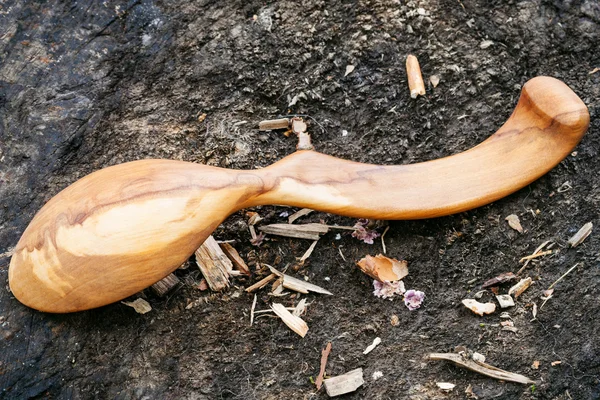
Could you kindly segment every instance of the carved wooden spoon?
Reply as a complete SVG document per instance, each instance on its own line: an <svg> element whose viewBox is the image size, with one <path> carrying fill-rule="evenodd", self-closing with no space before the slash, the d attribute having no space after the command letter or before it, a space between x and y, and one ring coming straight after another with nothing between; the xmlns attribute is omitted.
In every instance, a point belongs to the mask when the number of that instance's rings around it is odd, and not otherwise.
<svg viewBox="0 0 600 400"><path fill-rule="evenodd" d="M454 156L412 165L388 166L371 165L342 160L312 151L299 151L264 169L245 171L224 169L184 162L164 160L142 160L109 167L82 178L52 198L36 215L21 237L11 261L9 272L10 288L18 300L31 307L45 312L71 312L102 306L125 298L160 280L181 265L226 217L237 210L258 205L275 204L303 207L349 216L379 219L415 219L436 217L464 211L492 202L525 186L546 173L567 156L581 139L589 124L589 114L585 105L569 87L554 78L537 77L525 84L519 102L511 117L494 135L476 147Z"/></svg>

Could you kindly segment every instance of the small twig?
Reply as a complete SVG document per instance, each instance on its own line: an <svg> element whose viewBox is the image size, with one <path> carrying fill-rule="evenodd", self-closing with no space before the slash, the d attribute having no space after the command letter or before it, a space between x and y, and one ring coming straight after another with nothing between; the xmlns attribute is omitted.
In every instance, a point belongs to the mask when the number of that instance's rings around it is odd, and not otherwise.
<svg viewBox="0 0 600 400"><path fill-rule="evenodd" d="M519 263L521 263L525 261L530 260L547 255L551 254L554 252L552 250L549 250L541 252L527 256L524 257L519 260Z"/></svg>
<svg viewBox="0 0 600 400"><path fill-rule="evenodd" d="M385 230L384 231L381 236L381 240L382 244L383 253L386 254L386 246L384 241L384 237L385 235L388 231L389 230L389 226L386 226Z"/></svg>
<svg viewBox="0 0 600 400"><path fill-rule="evenodd" d="M256 290L260 289L265 286L270 282L277 277L277 275L272 273L270 275L264 278L252 285L247 288L246 287L246 292L250 293Z"/></svg>
<svg viewBox="0 0 600 400"><path fill-rule="evenodd" d="M538 246L532 254L533 255L537 254L538 253L551 242L549 241L545 241L539 246ZM518 271L516 275L520 275L526 268L530 261L530 259L526 259L525 263L522 268Z"/></svg>
<svg viewBox="0 0 600 400"><path fill-rule="evenodd" d="M328 342L326 348L322 350L321 360L320 363L320 371L316 381L316 387L318 391L321 387L323 382L327 361L331 350L331 342Z"/></svg>

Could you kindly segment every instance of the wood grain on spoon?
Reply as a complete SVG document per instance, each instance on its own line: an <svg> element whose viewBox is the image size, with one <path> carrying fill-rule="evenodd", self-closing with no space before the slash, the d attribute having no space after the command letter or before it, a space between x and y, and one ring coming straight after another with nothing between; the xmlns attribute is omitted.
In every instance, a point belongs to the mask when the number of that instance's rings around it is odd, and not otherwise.
<svg viewBox="0 0 600 400"><path fill-rule="evenodd" d="M230 170L177 161L161 160L142 160L106 168L82 178L52 198L36 215L21 237L9 268L10 287L17 299L31 307L46 312L73 312L101 306L120 300L153 284L173 271L186 260L227 216L239 209L263 204L278 204L302 207L354 217L382 219L414 219L436 217L464 211L492 202L525 186L549 171L571 152L587 129L590 119L586 106L564 83L550 77L537 77L525 84L518 105L509 120L491 137L476 147L454 156L417 164L396 166L370 165L343 160L311 151L299 151L264 169L247 171Z"/></svg>

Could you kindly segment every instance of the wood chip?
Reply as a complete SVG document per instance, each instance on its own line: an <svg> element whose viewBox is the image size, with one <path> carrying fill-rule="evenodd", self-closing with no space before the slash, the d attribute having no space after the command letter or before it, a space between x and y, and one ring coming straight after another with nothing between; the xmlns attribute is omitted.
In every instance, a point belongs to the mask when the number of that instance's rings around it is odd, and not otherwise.
<svg viewBox="0 0 600 400"><path fill-rule="evenodd" d="M509 295L513 295L515 299L519 297L525 290L529 288L533 280L529 277L519 281L519 282L510 288L508 293Z"/></svg>
<svg viewBox="0 0 600 400"><path fill-rule="evenodd" d="M301 316L306 310L307 303L306 299L301 299L303 300L300 300L296 307L293 309L292 314L296 316Z"/></svg>
<svg viewBox="0 0 600 400"><path fill-rule="evenodd" d="M427 357L431 360L445 360L450 361L460 366L483 375L500 380L525 384L531 384L535 382L525 376L518 374L505 371L485 363L478 362L464 357L458 354L452 353L432 353Z"/></svg>
<svg viewBox="0 0 600 400"><path fill-rule="evenodd" d="M489 303L481 303L473 299L465 299L461 302L473 312L481 316L495 312L497 306L493 303L487 302Z"/></svg>
<svg viewBox="0 0 600 400"><path fill-rule="evenodd" d="M531 368L535 370L539 369L540 363L540 361L536 360L532 362Z"/></svg>
<svg viewBox="0 0 600 400"><path fill-rule="evenodd" d="M304 208L296 212L288 217L288 224L292 224L295 221L303 216L305 216L313 212L314 210L308 208Z"/></svg>
<svg viewBox="0 0 600 400"><path fill-rule="evenodd" d="M432 75L429 80L433 87L436 88L438 85L440 81L440 78L436 75Z"/></svg>
<svg viewBox="0 0 600 400"><path fill-rule="evenodd" d="M171 273L166 277L152 285L151 288L159 297L163 297L165 295L178 285L180 281L178 277Z"/></svg>
<svg viewBox="0 0 600 400"><path fill-rule="evenodd" d="M276 278L278 276L275 274L271 273L271 274L245 289L247 291L246 292L250 293L259 289L260 289Z"/></svg>
<svg viewBox="0 0 600 400"><path fill-rule="evenodd" d="M326 233L330 230L326 225L315 223L311 223L309 224L296 225L286 224L273 224L259 227L259 230L267 234L296 238L315 240L319 239L321 235Z"/></svg>
<svg viewBox="0 0 600 400"><path fill-rule="evenodd" d="M592 222L588 222L574 235L568 240L568 242L571 247L575 247L582 243L587 237L591 234L593 226Z"/></svg>
<svg viewBox="0 0 600 400"><path fill-rule="evenodd" d="M511 307L515 305L513 298L509 295L497 295L496 298L502 309L506 308Z"/></svg>
<svg viewBox="0 0 600 400"><path fill-rule="evenodd" d="M317 390L321 390L320 389L322 385L326 367L327 362L331 349L331 342L328 342L325 349L322 350L321 358L320 363L320 371L315 383L316 385Z"/></svg>
<svg viewBox="0 0 600 400"><path fill-rule="evenodd" d="M139 298L131 302L122 301L121 303L127 306L134 308L135 311L140 314L144 314L152 310L152 308L149 303L145 300L141 298Z"/></svg>
<svg viewBox="0 0 600 400"><path fill-rule="evenodd" d="M288 128L290 124L289 119L285 118L280 118L282 119L264 120L259 122L259 130L262 131L281 129L286 129Z"/></svg>
<svg viewBox="0 0 600 400"><path fill-rule="evenodd" d="M515 214L511 214L505 218L511 228L519 232L519 233L523 233L524 231L521 225L519 217Z"/></svg>
<svg viewBox="0 0 600 400"><path fill-rule="evenodd" d="M363 376L363 372L362 368L358 368L347 373L336 377L329 378L324 381L324 385L328 396L333 397L353 392L357 390L361 386L364 384Z"/></svg>
<svg viewBox="0 0 600 400"><path fill-rule="evenodd" d="M562 362L558 360L556 361L551 362L551 366L553 366L560 365Z"/></svg>
<svg viewBox="0 0 600 400"><path fill-rule="evenodd" d="M348 76L350 74L354 71L355 67L354 65L347 65L345 69L345 72L344 77Z"/></svg>
<svg viewBox="0 0 600 400"><path fill-rule="evenodd" d="M516 279L516 276L511 272L506 272L508 273L503 273L495 277L488 280L482 284L482 288L484 289L489 287L498 285Z"/></svg>
<svg viewBox="0 0 600 400"><path fill-rule="evenodd" d="M283 277L283 287L292 290L302 293L306 294L310 292L313 292L330 295L334 295L332 293L318 286L282 273L271 266L267 265L273 274L275 274L278 276Z"/></svg>
<svg viewBox="0 0 600 400"><path fill-rule="evenodd" d="M454 389L456 385L451 383L445 382L436 382L436 385L443 391L450 391Z"/></svg>
<svg viewBox="0 0 600 400"><path fill-rule="evenodd" d="M221 249L221 248L211 234L195 253L197 264L212 291L220 291L226 289L230 285L229 278L233 272L233 264Z"/></svg>
<svg viewBox="0 0 600 400"><path fill-rule="evenodd" d="M314 250L315 247L318 241L319 240L315 240L310 246L304 254L300 259L299 261L300 263L304 263L310 256Z"/></svg>
<svg viewBox="0 0 600 400"><path fill-rule="evenodd" d="M407 261L401 261L387 257L379 253L377 256L373 257L368 255L356 263L362 271L374 279L381 282L388 281L392 282L403 279L408 273Z"/></svg>
<svg viewBox="0 0 600 400"><path fill-rule="evenodd" d="M417 58L413 55L408 55L406 61L406 66L408 81L410 92L411 98L416 99L418 95L425 95L426 93L424 83L421 72L420 66Z"/></svg>
<svg viewBox="0 0 600 400"><path fill-rule="evenodd" d="M273 303L271 307L277 316L279 316L282 320L289 328L302 337L304 338L309 328L306 323L299 316L295 316L286 309L286 307L279 303Z"/></svg>
<svg viewBox="0 0 600 400"><path fill-rule="evenodd" d="M249 268L245 262L241 257L235 248L228 243L220 242L219 245L224 253L229 259L232 263L234 268L246 275L251 276L251 272Z"/></svg>
<svg viewBox="0 0 600 400"><path fill-rule="evenodd" d="M364 355L368 354L374 349L381 343L381 338L377 337L373 340L372 344L367 347L363 352Z"/></svg>

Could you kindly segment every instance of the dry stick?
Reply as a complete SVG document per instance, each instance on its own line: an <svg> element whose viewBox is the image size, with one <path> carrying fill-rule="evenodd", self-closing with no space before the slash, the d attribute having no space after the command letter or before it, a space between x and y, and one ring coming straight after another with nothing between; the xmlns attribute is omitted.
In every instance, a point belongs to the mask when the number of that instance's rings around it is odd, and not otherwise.
<svg viewBox="0 0 600 400"><path fill-rule="evenodd" d="M329 354L330 354L331 348L331 342L328 342L326 348L322 350L322 352L320 364L320 371L316 381L316 386L317 390L320 390L324 378L325 370Z"/></svg>
<svg viewBox="0 0 600 400"><path fill-rule="evenodd" d="M389 228L389 226L387 226L384 231L382 235L381 234L381 238L383 253L386 254L386 248L385 244L384 239L385 234L388 232Z"/></svg>
<svg viewBox="0 0 600 400"><path fill-rule="evenodd" d="M449 353L432 353L427 357L431 360L445 360L450 361L460 366L489 377L501 380L525 384L531 384L536 382L522 375L505 371L485 363L479 362L465 358L459 354Z"/></svg>
<svg viewBox="0 0 600 400"><path fill-rule="evenodd" d="M530 260L547 255L551 254L554 252L552 250L548 250L546 251L537 253L527 256L524 257L519 260L520 263L525 261Z"/></svg>
<svg viewBox="0 0 600 400"><path fill-rule="evenodd" d="M277 275L272 273L273 274L271 274L252 285L247 288L246 287L246 292L250 293L256 290L260 289L265 286L270 282L277 277Z"/></svg>
<svg viewBox="0 0 600 400"><path fill-rule="evenodd" d="M408 55L406 62L406 66L408 81L409 88L410 90L411 98L415 99L419 95L425 95L425 88L418 59L413 55Z"/></svg>
<svg viewBox="0 0 600 400"><path fill-rule="evenodd" d="M550 241L546 241L536 248L536 250L531 254L533 255L537 254L539 252L546 246L550 243ZM531 260L526 260L525 263L522 268L518 271L516 275L520 275L526 268L530 261Z"/></svg>

